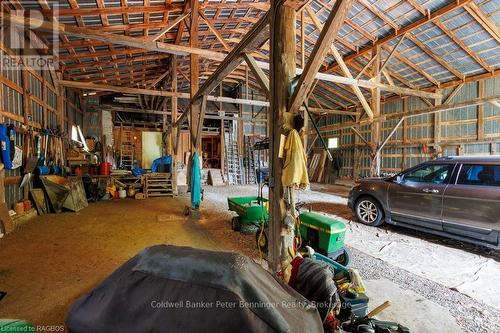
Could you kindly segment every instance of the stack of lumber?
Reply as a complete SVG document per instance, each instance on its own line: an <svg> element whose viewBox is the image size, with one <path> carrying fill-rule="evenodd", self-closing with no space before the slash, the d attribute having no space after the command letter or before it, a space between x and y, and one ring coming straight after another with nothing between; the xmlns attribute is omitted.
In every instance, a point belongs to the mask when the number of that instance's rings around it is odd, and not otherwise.
<svg viewBox="0 0 500 333"><path fill-rule="evenodd" d="M335 180L337 177L338 171L335 166L333 162L329 161L327 157L327 152L323 150L320 152L315 152L309 162L308 170L309 180L311 182L316 182L334 184Z"/></svg>
<svg viewBox="0 0 500 333"><path fill-rule="evenodd" d="M208 185L217 186L221 186L225 185L222 176L221 169L209 169L208 172Z"/></svg>

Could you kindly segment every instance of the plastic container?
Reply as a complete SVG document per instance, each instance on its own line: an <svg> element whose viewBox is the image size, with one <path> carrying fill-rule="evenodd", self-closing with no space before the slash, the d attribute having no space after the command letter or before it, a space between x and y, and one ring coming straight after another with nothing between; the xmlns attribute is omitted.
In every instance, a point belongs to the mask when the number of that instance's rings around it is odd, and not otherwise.
<svg viewBox="0 0 500 333"><path fill-rule="evenodd" d="M102 162L100 165L100 175L108 175L110 174L111 164L107 162Z"/></svg>
<svg viewBox="0 0 500 333"><path fill-rule="evenodd" d="M122 199L127 197L127 191L125 189L121 189L117 192L119 192L119 198L121 198Z"/></svg>
<svg viewBox="0 0 500 333"><path fill-rule="evenodd" d="M25 200L23 203L24 207L24 211L28 211L32 208L32 204L30 200Z"/></svg>
<svg viewBox="0 0 500 333"><path fill-rule="evenodd" d="M50 171L49 167L45 166L38 166L37 169L38 175L48 175Z"/></svg>

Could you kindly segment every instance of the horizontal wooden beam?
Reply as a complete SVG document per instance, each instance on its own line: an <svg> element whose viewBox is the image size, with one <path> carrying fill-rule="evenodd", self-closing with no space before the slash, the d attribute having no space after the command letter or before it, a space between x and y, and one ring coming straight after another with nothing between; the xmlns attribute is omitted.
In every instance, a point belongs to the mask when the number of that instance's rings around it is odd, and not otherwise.
<svg viewBox="0 0 500 333"><path fill-rule="evenodd" d="M478 98L468 101L461 102L452 104L443 104L423 109L415 110L409 112L393 113L379 116L374 118L373 121L384 121L394 119L407 118L430 114L446 111L481 105L488 103L492 103L500 100L500 94L499 94L487 97ZM369 119L364 119L357 122L347 122L339 124L334 124L321 127L320 128L321 131L333 131L348 128L359 125L365 125L371 122Z"/></svg>
<svg viewBox="0 0 500 333"><path fill-rule="evenodd" d="M442 97L442 94L438 93L421 90L388 85L382 83L378 83L368 80L357 79L353 78L349 78L337 75L324 73L321 72L316 74L315 79L323 81L330 82L347 85L363 87L368 89L379 88L384 91L392 92L396 94L415 96L425 98L429 98L434 99ZM269 64L264 62L257 61L257 63L260 68L268 70L269 68ZM296 69L296 74L299 75L301 74L303 70L299 68Z"/></svg>
<svg viewBox="0 0 500 333"><path fill-rule="evenodd" d="M104 84L96 84L89 82L63 80L59 80L58 83L63 86L78 89L96 91L108 91L127 94L136 94L156 96L176 97L182 99L190 99L189 93L183 93L148 89L136 88L121 86L116 86ZM265 101L242 99L209 95L207 100L217 102L258 106L269 106L269 102Z"/></svg>
<svg viewBox="0 0 500 333"><path fill-rule="evenodd" d="M19 16L0 12L0 18L15 25L27 27L31 29L51 32L56 31L61 34L99 40L115 44L161 52L184 56L191 54L196 54L202 57L217 61L221 61L227 56L223 53L197 48L154 41L145 41L144 39L109 33L104 33L88 28L82 28L51 22L45 21L35 18L26 18Z"/></svg>
<svg viewBox="0 0 500 333"><path fill-rule="evenodd" d="M114 112L134 113L141 114L149 114L166 115L170 115L173 113L170 111L164 111L145 109L131 108L121 107L117 105L104 105L103 110ZM238 118L240 117L225 116L221 116L214 114L205 114L204 119L228 120L237 120L242 119L246 123L266 123L268 119L259 119L248 117Z"/></svg>
<svg viewBox="0 0 500 333"><path fill-rule="evenodd" d="M127 6L96 8L59 8L56 10L42 9L42 14L48 17L57 16L55 17L72 16L108 15L155 13L180 12L183 10L183 2L159 5L143 6ZM269 9L269 3L261 2L249 2L227 3L206 2L204 3L200 3L200 8L205 9L239 9L252 8L264 11Z"/></svg>
<svg viewBox="0 0 500 333"><path fill-rule="evenodd" d="M176 96L182 98L180 93L174 93L169 91L165 91L148 89L134 88L122 86L117 86L102 84L97 84L89 82L74 81L64 80L59 80L58 83L63 86L71 88L86 90L99 91L109 91L127 94L138 94L156 96L161 96L172 97ZM183 94L188 97L189 94Z"/></svg>

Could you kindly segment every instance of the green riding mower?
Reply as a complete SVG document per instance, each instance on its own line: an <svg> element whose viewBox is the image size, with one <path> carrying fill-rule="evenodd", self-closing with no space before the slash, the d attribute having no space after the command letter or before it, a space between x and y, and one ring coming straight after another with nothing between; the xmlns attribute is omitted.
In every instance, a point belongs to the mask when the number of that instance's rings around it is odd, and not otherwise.
<svg viewBox="0 0 500 333"><path fill-rule="evenodd" d="M297 229L295 233L298 247L302 247L309 246L319 253L345 266L350 262L350 253L345 246L344 242L346 227L343 222L314 212L302 212L303 202L295 204L295 208L299 215L299 221ZM269 139L255 143L254 148L257 153L257 164L256 177L258 184L258 196L248 197L227 198L228 202L229 210L236 212L239 215L232 218L232 226L233 230L238 231L245 229L249 230L245 226L257 227L256 238L257 246L263 254L267 254L268 248L268 239L267 235L268 219L268 200L263 198L263 188L268 185L269 169L261 167L261 151L269 149Z"/></svg>
<svg viewBox="0 0 500 333"><path fill-rule="evenodd" d="M313 212L303 212L299 214L299 224L295 234L297 239L296 243L301 248L309 246L319 253L339 263L344 266L348 266L351 256L350 251L346 248L344 243L345 237L346 227L343 222L321 214ZM262 253L267 253L268 249L268 239L267 235L268 227L268 223L264 223L256 234L256 244Z"/></svg>
<svg viewBox="0 0 500 333"><path fill-rule="evenodd" d="M300 212L298 228L295 234L298 235L297 242L301 247L309 246L317 252L326 256L345 266L350 262L350 252L344 245L346 226L342 221L317 213L308 211L301 212L303 203L298 203L295 208ZM257 246L263 254L268 252L268 245L267 229L268 221L268 200L259 196L243 197L227 198L228 202L229 210L236 212L239 215L232 218L232 229L235 231L240 231L246 226L255 226L254 230L258 228L256 235L256 240Z"/></svg>

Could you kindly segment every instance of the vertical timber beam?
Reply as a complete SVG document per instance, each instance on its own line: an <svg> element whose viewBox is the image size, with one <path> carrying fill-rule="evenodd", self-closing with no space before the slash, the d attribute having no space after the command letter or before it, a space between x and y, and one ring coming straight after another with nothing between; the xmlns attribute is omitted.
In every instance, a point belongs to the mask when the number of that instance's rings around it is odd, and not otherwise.
<svg viewBox="0 0 500 333"><path fill-rule="evenodd" d="M370 171L370 176L376 176L380 174L381 160L381 151L378 151L381 139L381 122L379 118L381 113L381 97L380 88L377 87L372 89L372 94L371 107L374 117L378 119L373 122L372 126L371 141L371 157L372 159ZM381 75L380 68L381 46L376 46L375 51L374 57L376 57L374 63L374 71L375 75L372 80L377 83L380 83Z"/></svg>
<svg viewBox="0 0 500 333"><path fill-rule="evenodd" d="M224 139L225 133L224 124L224 120L225 119L221 118L220 123L220 167L222 175L225 175L225 143ZM219 85L219 96L222 97L223 95L223 82L221 81ZM223 112L223 104L221 101L219 104L219 115L225 115Z"/></svg>
<svg viewBox="0 0 500 333"><path fill-rule="evenodd" d="M440 157L442 149L441 148L440 144L441 140L441 112L438 112L434 114L434 148L436 152L437 152ZM437 98L434 103L436 107L437 106L442 104L442 98ZM442 92L441 89L435 89L435 92L440 93Z"/></svg>
<svg viewBox="0 0 500 333"><path fill-rule="evenodd" d="M477 140L484 140L484 104L480 104L477 108ZM478 97L483 99L485 90L484 87L484 80L480 80L479 82L478 80Z"/></svg>
<svg viewBox="0 0 500 333"><path fill-rule="evenodd" d="M358 161L360 157L358 144L360 143L360 139L358 135L353 131L354 143L353 159L352 164L352 176L353 180L357 180L359 171L358 168ZM359 113L355 115L355 119L356 123L359 121L360 117ZM360 130L360 126L355 126L358 131ZM360 111L360 109L356 107L356 111Z"/></svg>
<svg viewBox="0 0 500 333"><path fill-rule="evenodd" d="M405 146L408 144L408 123L406 117L403 121L402 128L402 147L403 145L402 152L401 171L405 170L407 168L406 157L407 150ZM403 101L403 111L405 115L408 111L409 105L409 98L403 98L402 103Z"/></svg>
<svg viewBox="0 0 500 333"><path fill-rule="evenodd" d="M203 120L200 119L201 101L196 100L192 100L191 105L190 120L191 132L191 153L198 152L200 155L200 148L201 136L195 138L192 134L194 130L198 128L198 123ZM190 47L194 48L198 48L198 30L199 8L199 0L190 0L191 13L190 32ZM190 56L190 97L192 98L197 94L199 86L199 55L191 53Z"/></svg>
<svg viewBox="0 0 500 333"><path fill-rule="evenodd" d="M282 162L279 155L281 136L285 129L291 127L291 118L288 114L287 107L289 101L291 81L295 75L296 67L296 34L295 30L296 14L295 9L282 5L279 0L271 0L270 46L271 51L270 60L270 101L268 129L270 140L270 184L269 192L270 214L269 241L269 260L270 270L275 273L281 270L283 260L287 255L287 249L283 242L285 231L282 224L286 215L286 208L284 200L284 190L282 184Z"/></svg>
<svg viewBox="0 0 500 333"><path fill-rule="evenodd" d="M178 192L177 185L177 170L178 148L178 134L179 130L177 126L175 126L177 119L178 103L177 96L174 94L171 98L171 133L170 137L171 137L173 156L172 161L172 178L173 192L176 193ZM177 57L174 55L171 60L171 91L176 94L177 91Z"/></svg>
<svg viewBox="0 0 500 333"><path fill-rule="evenodd" d="M304 14L305 6L300 12L301 27L300 36L301 59L300 64L301 62L301 68L305 68L305 16ZM309 119L306 109L304 107L303 114L304 124L303 143L303 147L306 149L308 145ZM308 97L305 101L306 107L308 104ZM315 89L311 88L311 93Z"/></svg>

